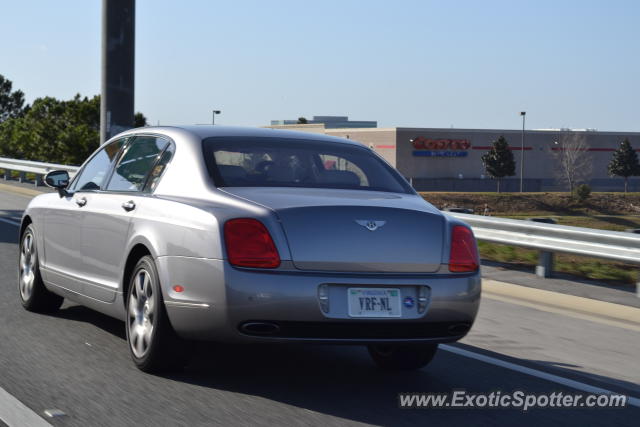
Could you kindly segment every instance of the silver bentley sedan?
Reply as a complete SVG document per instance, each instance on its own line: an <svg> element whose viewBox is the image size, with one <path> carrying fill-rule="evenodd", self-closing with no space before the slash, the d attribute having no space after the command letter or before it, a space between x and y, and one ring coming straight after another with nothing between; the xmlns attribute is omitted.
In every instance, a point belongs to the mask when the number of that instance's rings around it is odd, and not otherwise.
<svg viewBox="0 0 640 427"><path fill-rule="evenodd" d="M122 133L103 144L82 166L72 180L65 171L51 171L44 180L58 191L34 197L25 212L20 231L19 296L27 311L50 312L59 309L65 298L126 322L126 336L133 361L142 371L155 372L185 366L192 340L228 342L289 342L367 345L373 361L384 369L418 369L432 360L439 343L457 341L467 333L475 319L480 299L479 259L474 234L463 222L445 215L419 197L402 176L369 148L350 140L283 130L200 126L139 128Z"/></svg>

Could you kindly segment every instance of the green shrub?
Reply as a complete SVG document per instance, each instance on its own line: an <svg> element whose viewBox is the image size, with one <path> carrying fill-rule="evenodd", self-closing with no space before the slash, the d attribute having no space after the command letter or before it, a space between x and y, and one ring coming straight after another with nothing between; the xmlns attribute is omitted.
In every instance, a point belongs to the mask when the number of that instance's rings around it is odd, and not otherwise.
<svg viewBox="0 0 640 427"><path fill-rule="evenodd" d="M587 200L590 196L591 192L591 188L586 184L580 184L575 190L575 195L579 202L583 202Z"/></svg>

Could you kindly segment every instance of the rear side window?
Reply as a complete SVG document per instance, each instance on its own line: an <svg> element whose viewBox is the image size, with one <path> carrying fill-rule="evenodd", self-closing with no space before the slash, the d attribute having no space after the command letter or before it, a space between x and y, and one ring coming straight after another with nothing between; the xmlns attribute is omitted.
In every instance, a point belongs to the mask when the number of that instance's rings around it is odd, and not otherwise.
<svg viewBox="0 0 640 427"><path fill-rule="evenodd" d="M147 187L146 191L153 192L157 186L163 173L174 154L175 147L171 143L161 155L159 160L152 170L150 176L148 180Z"/></svg>
<svg viewBox="0 0 640 427"><path fill-rule="evenodd" d="M334 188L379 191L414 194L411 188L397 172L366 148L355 145L311 140L302 140L275 138L212 137L203 141L204 156L211 175L218 187L294 187L311 188Z"/></svg>
<svg viewBox="0 0 640 427"><path fill-rule="evenodd" d="M169 143L168 141L162 138L151 136L141 136L134 139L128 146L118 162L116 167L107 187L108 191L133 192L141 191L144 187L146 182L160 155Z"/></svg>
<svg viewBox="0 0 640 427"><path fill-rule="evenodd" d="M83 168L80 174L75 180L73 186L72 191L86 191L99 190L105 181L110 169L126 139L120 139L112 142L95 154Z"/></svg>

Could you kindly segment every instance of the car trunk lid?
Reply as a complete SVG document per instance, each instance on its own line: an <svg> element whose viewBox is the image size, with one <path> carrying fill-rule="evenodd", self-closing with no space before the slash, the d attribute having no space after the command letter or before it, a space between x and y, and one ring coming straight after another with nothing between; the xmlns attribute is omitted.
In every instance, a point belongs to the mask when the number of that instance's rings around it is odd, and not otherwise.
<svg viewBox="0 0 640 427"><path fill-rule="evenodd" d="M442 214L417 196L363 191L302 189L234 188L229 192L273 209L280 219L288 242L293 264L299 270L349 272L427 273L437 271L441 265L444 239L444 218Z"/></svg>

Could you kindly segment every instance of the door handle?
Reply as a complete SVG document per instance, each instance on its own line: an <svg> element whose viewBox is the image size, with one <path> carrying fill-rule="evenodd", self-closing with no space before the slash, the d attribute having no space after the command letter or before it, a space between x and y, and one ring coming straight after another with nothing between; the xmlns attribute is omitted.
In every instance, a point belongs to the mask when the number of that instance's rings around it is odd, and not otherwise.
<svg viewBox="0 0 640 427"><path fill-rule="evenodd" d="M81 207L85 206L87 203L87 199L84 197L80 198L76 198L75 201L78 206Z"/></svg>
<svg viewBox="0 0 640 427"><path fill-rule="evenodd" d="M126 211L128 212L133 210L136 206L134 201L131 200L129 201L122 203L122 208Z"/></svg>

